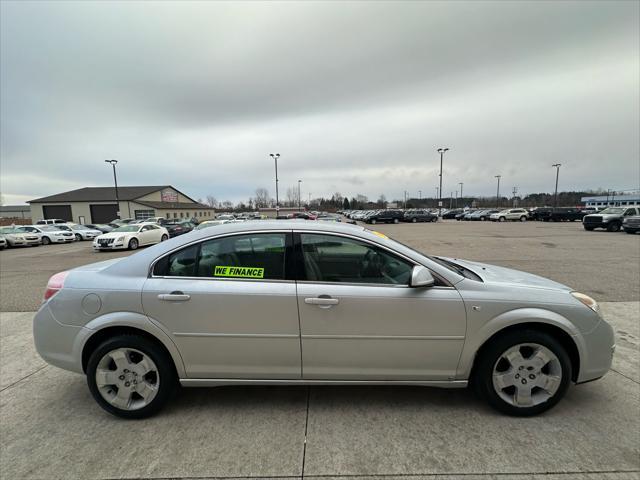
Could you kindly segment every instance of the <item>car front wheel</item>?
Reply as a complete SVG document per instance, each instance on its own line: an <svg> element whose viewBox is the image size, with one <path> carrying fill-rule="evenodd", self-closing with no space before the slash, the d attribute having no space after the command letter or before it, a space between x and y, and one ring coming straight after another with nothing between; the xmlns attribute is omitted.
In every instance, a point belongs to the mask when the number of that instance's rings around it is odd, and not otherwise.
<svg viewBox="0 0 640 480"><path fill-rule="evenodd" d="M417 217L416 219L415 217L411 219L412 223L416 223L417 221Z"/></svg>
<svg viewBox="0 0 640 480"><path fill-rule="evenodd" d="M499 221L501 222L505 222L506 220L506 218L504 217L499 217Z"/></svg>
<svg viewBox="0 0 640 480"><path fill-rule="evenodd" d="M137 239L133 238L129 241L128 248L131 250L135 250L138 248L139 244Z"/></svg>
<svg viewBox="0 0 640 480"><path fill-rule="evenodd" d="M42 241L42 245L48 245L52 242L51 241L48 237L44 236L41 240Z"/></svg>
<svg viewBox="0 0 640 480"><path fill-rule="evenodd" d="M376 224L376 219L371 219L370 223L372 224Z"/></svg>
<svg viewBox="0 0 640 480"><path fill-rule="evenodd" d="M549 334L535 330L522 330L509 332L491 341L481 353L474 371L473 381L480 393L492 407L506 414L517 416L529 416L541 413L549 409L559 402L568 389L572 374L570 358L561 343Z"/></svg>
<svg viewBox="0 0 640 480"><path fill-rule="evenodd" d="M82 241L82 236L80 234L76 233L75 236L76 241Z"/></svg>
<svg viewBox="0 0 640 480"><path fill-rule="evenodd" d="M114 415L130 419L145 418L158 412L167 402L175 391L177 386L177 376L171 359L164 349L151 340L137 335L124 334L107 339L91 354L87 366L87 379L89 388L94 398L103 409Z"/></svg>
<svg viewBox="0 0 640 480"><path fill-rule="evenodd" d="M607 227L607 231L611 232L615 232L619 231L621 226L619 222L611 222Z"/></svg>
<svg viewBox="0 0 640 480"><path fill-rule="evenodd" d="M400 221L396 218L394 218L393 221L394 224L398 224L399 222Z"/></svg>

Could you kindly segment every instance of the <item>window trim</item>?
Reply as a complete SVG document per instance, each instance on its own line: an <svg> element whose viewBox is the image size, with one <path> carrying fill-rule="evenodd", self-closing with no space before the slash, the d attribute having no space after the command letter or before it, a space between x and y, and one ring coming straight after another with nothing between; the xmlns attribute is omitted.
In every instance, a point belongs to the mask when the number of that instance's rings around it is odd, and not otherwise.
<svg viewBox="0 0 640 480"><path fill-rule="evenodd" d="M288 230L259 230L252 231L225 233L202 239L195 240L186 244L177 247L156 258L150 265L147 278L168 279L204 280L215 281L231 281L273 283L295 283L295 278L290 278L292 271L290 270L293 257L292 231ZM234 236L255 235L258 234L285 234L285 254L284 279L259 279L249 278L215 277L185 276L156 275L154 273L155 265L163 259L181 250L197 246L199 255L202 243Z"/></svg>

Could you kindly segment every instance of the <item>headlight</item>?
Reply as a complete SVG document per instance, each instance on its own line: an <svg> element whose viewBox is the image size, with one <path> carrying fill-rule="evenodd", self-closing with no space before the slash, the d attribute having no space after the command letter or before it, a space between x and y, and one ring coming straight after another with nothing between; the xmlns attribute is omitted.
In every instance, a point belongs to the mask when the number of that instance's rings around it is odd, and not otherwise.
<svg viewBox="0 0 640 480"><path fill-rule="evenodd" d="M582 303L589 308L599 315L600 315L600 308L597 302L592 298L584 294L577 292L571 292L571 295Z"/></svg>
<svg viewBox="0 0 640 480"><path fill-rule="evenodd" d="M120 242L124 241L125 237L123 236L119 237L116 240L116 242Z"/></svg>

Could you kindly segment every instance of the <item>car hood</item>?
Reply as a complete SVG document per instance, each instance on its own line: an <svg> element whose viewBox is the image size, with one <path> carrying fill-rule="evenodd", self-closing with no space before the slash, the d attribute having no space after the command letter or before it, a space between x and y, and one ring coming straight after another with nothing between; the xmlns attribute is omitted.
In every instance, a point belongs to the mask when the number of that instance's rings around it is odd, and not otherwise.
<svg viewBox="0 0 640 480"><path fill-rule="evenodd" d="M138 232L107 232L109 233L104 233L95 238L106 239L111 238L116 239L123 236L131 235L136 233Z"/></svg>
<svg viewBox="0 0 640 480"><path fill-rule="evenodd" d="M567 286L540 276L517 270L478 262L442 257L454 263L456 263L474 272L486 283L531 287L567 291L572 291L573 289Z"/></svg>

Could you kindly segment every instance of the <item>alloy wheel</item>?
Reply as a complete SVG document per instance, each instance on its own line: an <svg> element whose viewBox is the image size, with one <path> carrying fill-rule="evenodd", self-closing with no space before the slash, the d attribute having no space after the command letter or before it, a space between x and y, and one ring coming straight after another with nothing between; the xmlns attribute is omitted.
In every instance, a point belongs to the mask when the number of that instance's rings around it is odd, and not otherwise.
<svg viewBox="0 0 640 480"><path fill-rule="evenodd" d="M157 366L150 357L138 350L130 348L119 348L106 353L99 362L95 374L96 385L100 394L108 403L121 410L137 410L149 405L157 395L160 384L160 378Z"/></svg>
<svg viewBox="0 0 640 480"><path fill-rule="evenodd" d="M562 367L559 359L551 350L544 346L534 343L522 343L514 346L505 351L498 359L494 365L492 379L495 391L506 403L519 408L536 406L548 400L555 395L562 383Z"/></svg>

